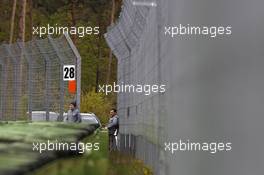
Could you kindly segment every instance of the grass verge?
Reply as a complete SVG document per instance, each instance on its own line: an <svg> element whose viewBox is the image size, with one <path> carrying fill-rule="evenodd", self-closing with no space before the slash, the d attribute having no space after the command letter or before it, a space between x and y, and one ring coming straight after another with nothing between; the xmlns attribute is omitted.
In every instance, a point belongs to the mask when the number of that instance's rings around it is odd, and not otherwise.
<svg viewBox="0 0 264 175"><path fill-rule="evenodd" d="M70 158L57 160L49 164L30 174L31 175L89 175L87 174L94 175L151 175L153 174L149 168L144 165L142 161L133 158L133 157L119 153L120 152L108 153L108 137L107 132L98 132L83 140L83 142L88 143L100 143L100 151L95 151L87 152L81 156L78 156Z"/></svg>
<svg viewBox="0 0 264 175"><path fill-rule="evenodd" d="M95 127L84 124L68 124L56 122L35 122L31 123L25 122L0 122L0 175L5 174L22 174L37 168L50 161L55 159L64 154L59 154L54 151L45 152L41 154L37 151L33 151L33 142L44 142L46 143L48 139L52 141L56 140L64 142L75 142L83 137L88 135L94 131Z"/></svg>

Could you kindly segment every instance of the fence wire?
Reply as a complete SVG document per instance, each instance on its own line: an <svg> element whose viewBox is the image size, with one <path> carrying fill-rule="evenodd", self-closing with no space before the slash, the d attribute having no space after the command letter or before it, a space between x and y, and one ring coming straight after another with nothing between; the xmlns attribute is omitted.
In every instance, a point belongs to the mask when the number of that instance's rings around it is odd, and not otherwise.
<svg viewBox="0 0 264 175"><path fill-rule="evenodd" d="M39 40L35 39L26 43L19 42L12 44L1 44L0 49L0 120L17 120L24 119L32 120L32 113L44 113L46 121L50 119L51 113L55 115L56 120L62 120L63 114L67 109L70 102L75 100L79 101L80 95L72 94L68 93L68 82L63 81L63 65L76 65L78 61L80 64L80 57L76 48L67 34L55 39L49 36L48 38ZM80 86L80 77L77 77L77 86Z"/></svg>
<svg viewBox="0 0 264 175"><path fill-rule="evenodd" d="M105 37L108 44L118 60L118 84L141 85L161 85L163 80L160 76L165 76L160 72L166 73L166 70L162 70L162 65L167 61L161 58L161 48L159 43L160 31L159 22L161 22L163 17L160 11L166 11L166 8L160 9L158 3L161 1L141 1L127 0L123 2L122 10L119 18L115 25L109 27ZM163 150L163 146L166 135L164 128L166 122L165 107L163 106L167 93L146 95L139 93L121 93L118 94L118 113L120 116L120 147L121 151L129 152L142 160L154 169L155 174L166 174L166 162ZM153 6L153 3L158 6Z"/></svg>
<svg viewBox="0 0 264 175"><path fill-rule="evenodd" d="M264 41L263 34L264 25L263 20L264 13L263 9L264 1L255 0L242 2L238 0L226 1L210 1L162 0L124 0L121 15L115 25L109 27L108 31L105 35L108 44L118 59L118 83L131 84L166 84L166 93L152 94L147 96L141 93L118 93L118 112L120 116L120 147L121 151L129 152L142 160L153 168L154 174L159 175L189 175L194 174L201 175L213 175L231 174L235 175L248 174L263 174L264 166L255 166L264 161L263 150L263 119L264 85L263 76L264 72L263 45ZM209 36L193 34L172 36L174 28L180 29L179 25L198 26L208 28L219 26L232 26L232 35L219 35L214 38ZM212 146L216 143L232 143L232 151L228 152L224 151L213 154L206 150L191 148L180 148L186 146L207 144ZM146 5L156 2L156 6ZM167 28L172 28L168 35Z"/></svg>

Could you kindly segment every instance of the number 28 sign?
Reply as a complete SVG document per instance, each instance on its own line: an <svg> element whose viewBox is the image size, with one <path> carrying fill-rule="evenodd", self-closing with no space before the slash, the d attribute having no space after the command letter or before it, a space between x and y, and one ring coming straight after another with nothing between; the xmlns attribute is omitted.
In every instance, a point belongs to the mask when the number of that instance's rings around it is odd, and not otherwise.
<svg viewBox="0 0 264 175"><path fill-rule="evenodd" d="M75 80L75 65L64 65L63 68L63 80L66 81L70 81Z"/></svg>

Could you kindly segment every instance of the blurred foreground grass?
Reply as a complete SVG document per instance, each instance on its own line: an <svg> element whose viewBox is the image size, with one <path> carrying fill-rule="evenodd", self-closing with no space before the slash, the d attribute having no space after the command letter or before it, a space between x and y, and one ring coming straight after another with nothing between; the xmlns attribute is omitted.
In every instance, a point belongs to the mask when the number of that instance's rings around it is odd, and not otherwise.
<svg viewBox="0 0 264 175"><path fill-rule="evenodd" d="M145 166L142 161L137 160L127 155L124 155L120 153L114 152L116 153L109 153L107 147L108 149L108 137L107 132L98 132L87 138L82 141L88 143L100 143L100 150L98 151L87 152L81 156L77 156L72 158L62 159L55 161L30 174L31 175L90 175L152 175L151 170Z"/></svg>
<svg viewBox="0 0 264 175"><path fill-rule="evenodd" d="M31 123L25 122L0 122L0 175L14 174L18 174L27 172L30 170L40 166L45 163L58 157L58 155L54 152L46 152L41 154L37 151L33 151L33 142L47 142L47 140L56 140L66 142L75 142L82 137L86 136L93 132L97 128L94 126L89 126L86 124L68 124L56 122L35 122Z"/></svg>

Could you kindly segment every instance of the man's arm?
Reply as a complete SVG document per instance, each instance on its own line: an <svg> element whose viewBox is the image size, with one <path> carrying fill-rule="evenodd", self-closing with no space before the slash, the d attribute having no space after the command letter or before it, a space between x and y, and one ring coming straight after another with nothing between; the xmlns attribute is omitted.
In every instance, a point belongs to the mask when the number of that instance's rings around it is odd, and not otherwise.
<svg viewBox="0 0 264 175"><path fill-rule="evenodd" d="M68 121L68 117L69 113L68 111L67 114L63 119L64 122L67 122Z"/></svg>
<svg viewBox="0 0 264 175"><path fill-rule="evenodd" d="M81 117L80 113L78 112L77 118L78 116L77 122L81 123L82 120Z"/></svg>
<svg viewBox="0 0 264 175"><path fill-rule="evenodd" d="M81 116L79 110L76 110L75 112L74 119L76 123L80 123L81 121Z"/></svg>
<svg viewBox="0 0 264 175"><path fill-rule="evenodd" d="M68 117L66 115L63 120L65 122L69 121L68 120Z"/></svg>
<svg viewBox="0 0 264 175"><path fill-rule="evenodd" d="M107 125L107 128L111 128L117 125L118 122L116 117L115 117L112 122Z"/></svg>

